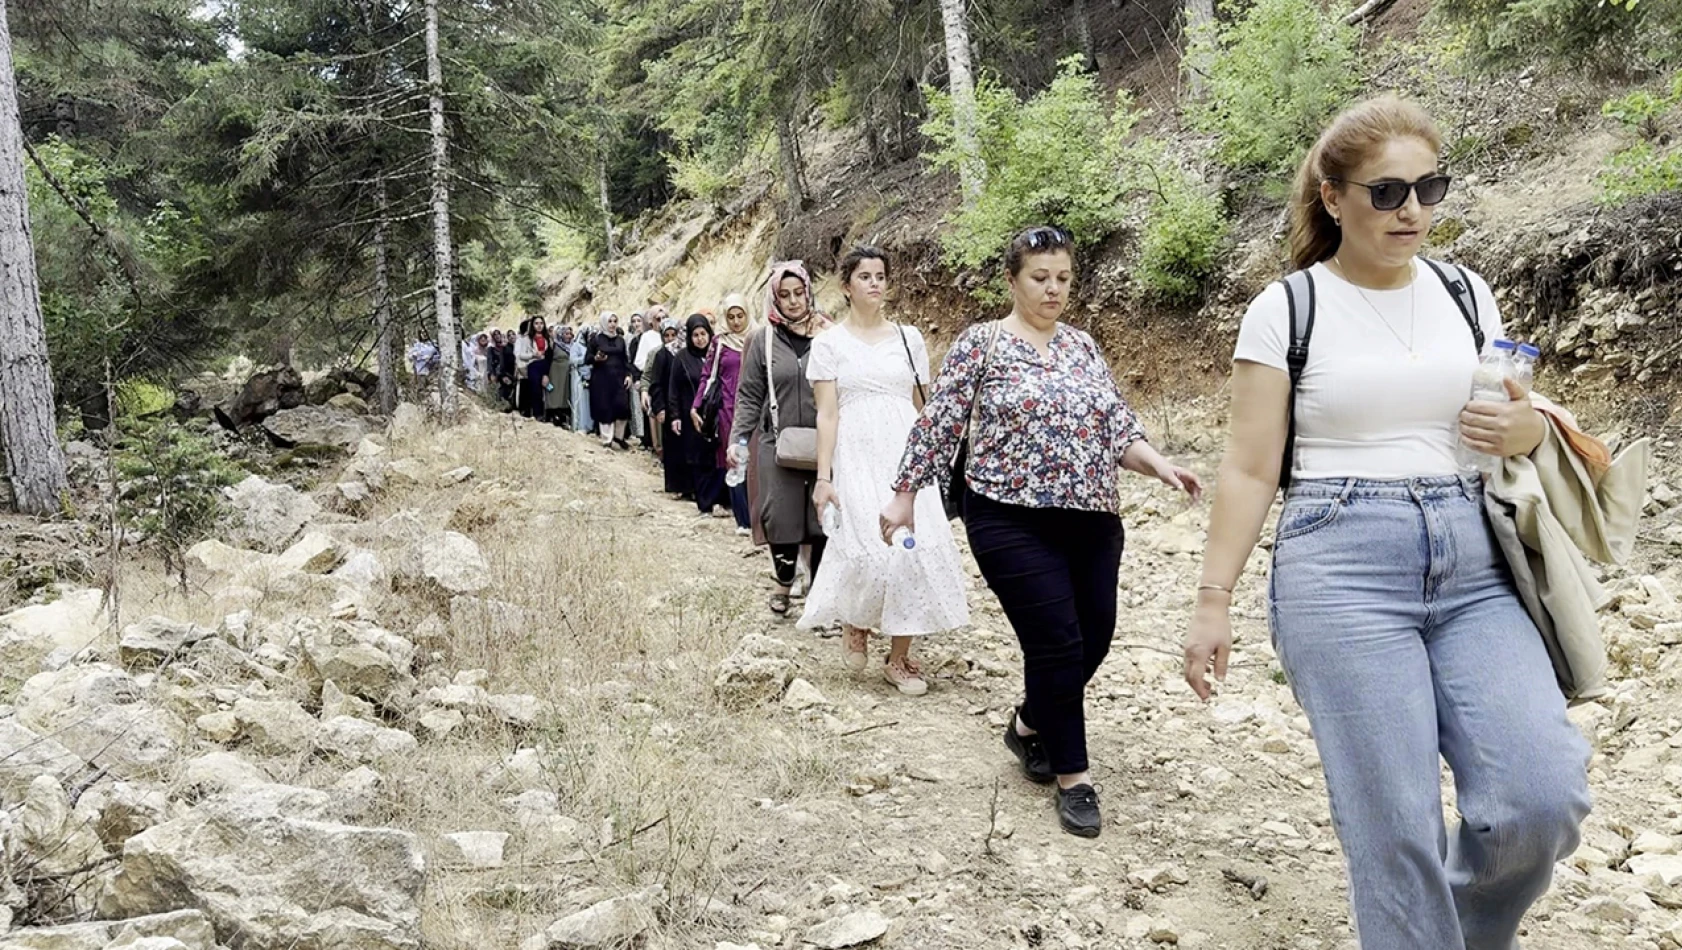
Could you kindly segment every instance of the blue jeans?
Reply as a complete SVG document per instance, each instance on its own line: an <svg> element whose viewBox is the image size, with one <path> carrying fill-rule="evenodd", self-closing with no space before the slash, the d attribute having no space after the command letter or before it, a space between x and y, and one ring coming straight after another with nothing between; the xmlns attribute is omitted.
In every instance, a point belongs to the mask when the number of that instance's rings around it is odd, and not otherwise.
<svg viewBox="0 0 1682 950"><path fill-rule="evenodd" d="M1554 863L1574 851L1590 804L1586 780L1589 746L1569 720L1545 647L1516 593L1483 514L1481 481L1445 478L1394 482L1348 480L1300 482L1293 486L1280 517L1274 553L1270 616L1276 649L1291 687L1311 723L1328 785L1332 816L1347 862L1355 927L1362 950L1516 950L1520 919L1549 886ZM1460 822L1451 837L1444 828L1438 755L1453 771Z"/></svg>

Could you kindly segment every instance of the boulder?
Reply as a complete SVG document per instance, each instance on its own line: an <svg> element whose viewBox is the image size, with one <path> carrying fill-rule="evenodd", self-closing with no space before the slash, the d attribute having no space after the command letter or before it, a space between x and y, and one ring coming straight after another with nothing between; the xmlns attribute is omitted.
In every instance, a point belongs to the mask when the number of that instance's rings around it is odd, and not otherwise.
<svg viewBox="0 0 1682 950"><path fill-rule="evenodd" d="M504 851L510 835L504 832L475 831L444 834L440 837L435 853L440 863L458 868L489 869L502 867L504 862Z"/></svg>
<svg viewBox="0 0 1682 950"><path fill-rule="evenodd" d="M0 718L0 799L13 802L23 798L31 784L38 777L47 776L61 783L76 775L86 767L86 762L54 739L35 732L11 716Z"/></svg>
<svg viewBox="0 0 1682 950"><path fill-rule="evenodd" d="M460 533L446 531L420 544L420 562L422 575L435 584L448 595L471 594L490 586L492 580L489 566L476 543Z"/></svg>
<svg viewBox="0 0 1682 950"><path fill-rule="evenodd" d="M119 642L119 659L125 668L131 669L155 667L176 657L188 647L214 634L212 630L191 623L176 621L166 617L154 615L124 629Z"/></svg>
<svg viewBox="0 0 1682 950"><path fill-rule="evenodd" d="M258 786L203 802L180 817L150 829L127 841L119 871L100 899L100 914L117 918L188 906L205 912L221 942L250 950L417 950L420 946L420 898L424 880L424 862L416 836L395 829L348 826L330 818L337 805L328 793L284 786Z"/></svg>
<svg viewBox="0 0 1682 950"><path fill-rule="evenodd" d="M602 901L586 909L554 921L548 928L522 942L520 950L592 950L624 947L634 943L657 923L655 905L660 895L659 888L650 888L625 896Z"/></svg>
<svg viewBox="0 0 1682 950"><path fill-rule="evenodd" d="M180 783L191 795L201 798L274 783L273 778L261 768L229 751L215 751L188 761L182 771Z"/></svg>
<svg viewBox="0 0 1682 950"><path fill-rule="evenodd" d="M216 936L208 918L198 910L182 910L120 920L105 920L48 927L16 929L0 935L0 950L105 950L111 948L125 950L160 950L171 945L189 950L217 950Z"/></svg>
<svg viewBox="0 0 1682 950"><path fill-rule="evenodd" d="M316 741L321 749L359 763L373 763L386 759L413 753L419 744L410 733L381 726L363 719L347 716L339 716L323 723Z"/></svg>
<svg viewBox="0 0 1682 950"><path fill-rule="evenodd" d="M851 913L821 923L808 930L804 937L805 941L823 950L840 950L861 945L878 939L885 935L889 928L889 920L875 911L866 910Z"/></svg>
<svg viewBox="0 0 1682 950"><path fill-rule="evenodd" d="M344 585L363 591L383 591L389 589L389 573L378 555L371 551L359 549L352 552L332 573L333 579Z"/></svg>
<svg viewBox="0 0 1682 950"><path fill-rule="evenodd" d="M139 686L126 672L106 664L89 664L36 675L25 683L17 698L17 718L23 725L40 734L50 734L69 751L123 779L162 778L171 769L188 734L186 724L170 712L144 702Z"/></svg>
<svg viewBox="0 0 1682 950"><path fill-rule="evenodd" d="M425 410L419 405L407 401L398 405L392 415L390 427L394 437L403 438L417 435L425 428L427 421Z"/></svg>
<svg viewBox="0 0 1682 950"><path fill-rule="evenodd" d="M234 545L264 552L276 552L284 550L320 512L320 506L308 496L287 485L271 483L254 474L224 492L234 516L234 523L226 538Z"/></svg>
<svg viewBox="0 0 1682 950"><path fill-rule="evenodd" d="M320 723L299 704L289 700L258 700L242 698L235 703L232 710L237 725L239 737L249 741L258 751L273 755L287 755L307 751L313 744L320 730Z"/></svg>
<svg viewBox="0 0 1682 950"><path fill-rule="evenodd" d="M721 664L714 681L714 692L726 705L745 706L775 701L783 695L786 686L794 678L793 648L778 639L758 634L749 634L741 640L737 647Z"/></svg>
<svg viewBox="0 0 1682 950"><path fill-rule="evenodd" d="M801 711L810 708L828 706L829 702L815 686L803 678L795 678L788 686L782 700L782 706L792 711Z"/></svg>
<svg viewBox="0 0 1682 950"><path fill-rule="evenodd" d="M80 651L95 643L103 634L106 621L102 592L92 589L69 590L51 603L24 606L0 615L0 669L27 674L39 669L43 659L58 650Z"/></svg>
<svg viewBox="0 0 1682 950"><path fill-rule="evenodd" d="M528 727L536 725L543 712L543 703L535 696L527 694L495 694L488 697L487 704L491 711L504 723L515 726Z"/></svg>
<svg viewBox="0 0 1682 950"><path fill-rule="evenodd" d="M327 679L322 682L320 700L321 704L320 716L323 721L342 716L373 720L376 714L375 706L365 700L346 694L332 679Z"/></svg>
<svg viewBox="0 0 1682 950"><path fill-rule="evenodd" d="M367 415L370 411L370 406L364 399L354 393L342 393L329 399L325 404L329 408L358 415Z"/></svg>
<svg viewBox="0 0 1682 950"><path fill-rule="evenodd" d="M128 839L167 819L169 807L169 797L161 788L126 782L98 782L85 791L75 805L75 812L80 822L93 829L108 850L119 850Z"/></svg>
<svg viewBox="0 0 1682 950"><path fill-rule="evenodd" d="M431 709L421 715L417 723L420 729L429 737L435 739L445 738L465 723L466 719L464 714L454 709Z"/></svg>
<svg viewBox="0 0 1682 950"><path fill-rule="evenodd" d="M274 561L272 556L259 552L233 547L215 539L208 539L191 546L186 553L189 566L212 575L225 575L242 579L271 569Z"/></svg>
<svg viewBox="0 0 1682 950"><path fill-rule="evenodd" d="M399 685L407 680L390 655L370 643L354 643L347 646L320 648L308 655L314 671L311 680L332 680L342 692L381 704L388 702Z"/></svg>
<svg viewBox="0 0 1682 950"><path fill-rule="evenodd" d="M24 857L34 872L44 875L67 875L104 857L106 853L103 843L91 827L76 816L64 786L52 776L37 777L30 785L16 815L15 844L20 846Z"/></svg>
<svg viewBox="0 0 1682 950"><path fill-rule="evenodd" d="M345 393L346 389L343 381L332 374L326 374L309 381L305 385L306 404L310 406L323 406L328 404L332 398Z"/></svg>
<svg viewBox="0 0 1682 950"><path fill-rule="evenodd" d="M343 410L324 406L303 406L276 413L262 422L263 432L277 445L284 448L303 446L329 446L347 450L353 449L370 430L368 422L363 416Z"/></svg>
<svg viewBox="0 0 1682 950"><path fill-rule="evenodd" d="M281 366L254 373L235 396L215 409L219 420L226 428L237 429L252 423L261 421L281 410L295 408L305 403L304 383L299 372L290 366Z"/></svg>
<svg viewBox="0 0 1682 950"><path fill-rule="evenodd" d="M345 561L345 553L337 542L327 535L317 532L309 532L280 554L275 561L276 567L289 571L314 574L326 574L333 571Z"/></svg>

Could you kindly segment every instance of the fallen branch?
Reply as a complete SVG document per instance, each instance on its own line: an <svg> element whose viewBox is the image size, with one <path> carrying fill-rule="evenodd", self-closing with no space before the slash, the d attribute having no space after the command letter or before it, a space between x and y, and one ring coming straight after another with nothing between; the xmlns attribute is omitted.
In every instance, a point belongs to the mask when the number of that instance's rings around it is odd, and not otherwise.
<svg viewBox="0 0 1682 950"><path fill-rule="evenodd" d="M1344 18L1344 23L1351 26L1358 25L1383 13L1395 4L1396 0L1368 0Z"/></svg>
<svg viewBox="0 0 1682 950"><path fill-rule="evenodd" d="M888 721L858 728L840 733L838 737L849 737L859 735L879 729L897 726L900 721Z"/></svg>

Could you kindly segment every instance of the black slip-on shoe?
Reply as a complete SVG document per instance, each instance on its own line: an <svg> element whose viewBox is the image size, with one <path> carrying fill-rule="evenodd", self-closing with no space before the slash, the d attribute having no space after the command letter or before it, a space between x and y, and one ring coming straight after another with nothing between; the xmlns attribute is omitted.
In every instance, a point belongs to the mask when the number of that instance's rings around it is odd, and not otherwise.
<svg viewBox="0 0 1682 950"><path fill-rule="evenodd" d="M1057 810L1060 823L1064 831L1080 837L1094 838L1099 836L1102 822L1097 791L1092 785L1082 784L1066 789L1059 789L1057 793Z"/></svg>
<svg viewBox="0 0 1682 950"><path fill-rule="evenodd" d="M1013 753L1019 761L1025 776L1031 781L1040 784L1049 784L1055 780L1042 739L1038 735L1028 736L1020 736L1016 729L1016 721L1015 716L1005 728L1004 741L1007 749Z"/></svg>

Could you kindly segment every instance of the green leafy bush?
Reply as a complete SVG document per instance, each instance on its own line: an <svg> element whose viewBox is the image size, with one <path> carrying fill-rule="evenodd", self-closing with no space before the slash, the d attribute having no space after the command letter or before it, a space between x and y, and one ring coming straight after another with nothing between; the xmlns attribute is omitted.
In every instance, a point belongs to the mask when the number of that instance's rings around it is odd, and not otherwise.
<svg viewBox="0 0 1682 950"><path fill-rule="evenodd" d="M1676 57L1682 50L1677 38L1682 30L1682 9L1667 0L1602 0L1438 0L1431 17L1460 30L1467 54L1477 63L1495 67L1543 64L1564 68L1627 71Z"/></svg>
<svg viewBox="0 0 1682 950"><path fill-rule="evenodd" d="M1682 106L1682 73L1677 73L1665 95L1639 90L1605 103L1602 114L1619 122L1628 132L1639 136L1640 140L1612 155L1597 178L1600 202L1613 205L1653 194L1682 190L1682 152L1663 146L1665 124Z"/></svg>
<svg viewBox="0 0 1682 950"><path fill-rule="evenodd" d="M158 549L167 569L176 574L183 591L187 586L185 551L213 531L225 511L220 489L234 483L241 474L215 448L208 439L167 417L159 418L125 419L114 459L119 482L118 519Z"/></svg>
<svg viewBox="0 0 1682 950"><path fill-rule="evenodd" d="M1063 61L1057 78L1044 90L1025 102L994 79L983 77L976 89L979 144L986 171L979 199L955 213L941 239L950 265L975 270L997 259L1008 238L1025 227L1049 223L1066 229L1080 245L1093 245L1117 231L1123 220L1121 200L1127 188L1123 167L1128 137L1141 116L1126 93L1119 93L1114 108L1106 110L1096 78L1081 68L1078 57ZM962 158L956 142L952 100L947 93L930 88L931 116L922 131L935 145L924 157L936 168L957 168Z"/></svg>
<svg viewBox="0 0 1682 950"><path fill-rule="evenodd" d="M1323 6L1316 0L1256 0L1236 18L1193 36L1191 57L1209 64L1205 97L1190 104L1188 116L1195 127L1218 138L1221 161L1234 168L1276 171L1288 169L1336 112L1360 89L1360 31L1342 22L1348 10L1340 1Z"/></svg>
<svg viewBox="0 0 1682 950"><path fill-rule="evenodd" d="M1146 294L1170 303L1192 303L1202 296L1207 280L1217 272L1229 224L1219 195L1183 170L1164 161L1143 166L1150 171L1152 186L1140 239L1140 257L1134 277Z"/></svg>

